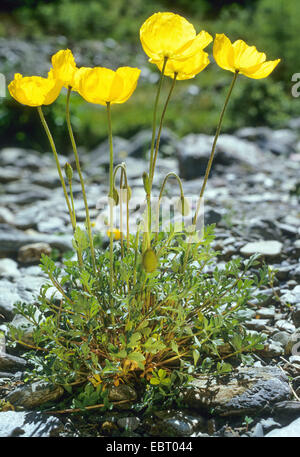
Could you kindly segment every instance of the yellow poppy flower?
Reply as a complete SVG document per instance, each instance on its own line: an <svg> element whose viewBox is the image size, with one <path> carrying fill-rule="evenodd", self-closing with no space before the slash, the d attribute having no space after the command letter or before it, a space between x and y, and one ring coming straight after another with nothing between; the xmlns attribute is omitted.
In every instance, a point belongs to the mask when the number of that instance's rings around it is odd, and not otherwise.
<svg viewBox="0 0 300 457"><path fill-rule="evenodd" d="M71 50L67 49L68 50L61 50L54 54L51 59L52 65L52 69L50 70L54 78L62 81L64 86L66 87L70 86L73 87L74 83L73 79L77 69L73 54L72 54Z"/></svg>
<svg viewBox="0 0 300 457"><path fill-rule="evenodd" d="M121 233L119 229L115 228L113 228L113 234L114 240L118 241L119 240L121 239ZM110 237L110 230L107 231L107 236Z"/></svg>
<svg viewBox="0 0 300 457"><path fill-rule="evenodd" d="M18 73L14 75L14 80L7 86L12 97L22 104L33 107L36 107L44 105L48 105L54 102L60 93L62 87L62 83L52 77L51 73L45 78L37 76L24 77Z"/></svg>
<svg viewBox="0 0 300 457"><path fill-rule="evenodd" d="M212 36L205 31L201 31L197 36L193 25L180 15L168 12L164 13L159 12L152 15L142 25L140 31L140 37L143 48L146 54L150 57L149 61L153 63L163 62L166 56L170 61L175 60L185 60L201 51L212 41Z"/></svg>
<svg viewBox="0 0 300 457"><path fill-rule="evenodd" d="M205 68L210 63L207 52L202 51L198 52L198 53L183 61L177 60L172 59L167 61L164 73L167 76L174 78L175 73L177 74L176 79L179 80L185 80L193 78ZM157 65L161 72L163 67L164 62L162 60L155 64Z"/></svg>
<svg viewBox="0 0 300 457"><path fill-rule="evenodd" d="M221 68L234 72L238 72L250 78L258 79L267 77L274 69L280 61L280 59L272 61L266 61L266 57L265 53L257 51L256 47L247 45L243 40L238 40L233 43L223 34L217 34L214 41L213 52L214 58L216 62Z"/></svg>
<svg viewBox="0 0 300 457"><path fill-rule="evenodd" d="M121 67L114 71L113 70L101 67L97 67L93 68L87 68L79 69L78 73L75 77L75 86L77 86L78 91L85 100L91 103L105 105L108 103L123 103L129 99L136 87L140 72L139 68L125 67Z"/></svg>

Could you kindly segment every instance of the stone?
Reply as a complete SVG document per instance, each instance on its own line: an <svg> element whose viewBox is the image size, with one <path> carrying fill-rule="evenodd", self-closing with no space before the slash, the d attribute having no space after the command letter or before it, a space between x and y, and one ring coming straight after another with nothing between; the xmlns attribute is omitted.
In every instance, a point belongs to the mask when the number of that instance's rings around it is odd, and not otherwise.
<svg viewBox="0 0 300 457"><path fill-rule="evenodd" d="M0 352L0 371L8 371L14 373L18 371L23 370L25 369L27 365L27 361L25 359L15 356L9 354L5 352Z"/></svg>
<svg viewBox="0 0 300 457"><path fill-rule="evenodd" d="M265 435L265 437L273 437L271 438L278 437L288 438L293 437L300 437L300 418L299 418L292 422L288 425L279 429L275 429Z"/></svg>
<svg viewBox="0 0 300 457"><path fill-rule="evenodd" d="M300 355L293 355L289 357L289 362L293 364L299 365L300 363Z"/></svg>
<svg viewBox="0 0 300 457"><path fill-rule="evenodd" d="M266 411L271 408L274 403L280 401L288 400L291 395L291 390L288 383L288 378L279 368L265 366L267 367L241 367L220 380L207 376L201 376L196 380L192 382L190 387L183 392L182 397L183 401L189 406L198 410L211 410L212 407L215 413L223 416L253 414L259 414L260 411Z"/></svg>
<svg viewBox="0 0 300 457"><path fill-rule="evenodd" d="M30 263L39 262L42 254L44 254L48 256L50 256L51 252L51 248L49 244L42 242L38 242L40 243L35 243L22 246L19 250L18 253L18 261L24 263Z"/></svg>
<svg viewBox="0 0 300 457"><path fill-rule="evenodd" d="M252 242L248 243L241 248L240 250L241 254L245 255L246 256L250 256L256 253L269 257L276 257L280 255L282 251L283 245L281 242L274 240L260 240L262 241Z"/></svg>
<svg viewBox="0 0 300 457"><path fill-rule="evenodd" d="M279 416L285 416L289 417L294 416L299 416L300 414L300 401L291 400L289 401L284 401L276 403L275 404L272 410L273 413Z"/></svg>
<svg viewBox="0 0 300 457"><path fill-rule="evenodd" d="M0 412L0 437L46 437L57 436L58 430L63 428L63 424L57 417L38 412L24 412L8 411L6 412Z"/></svg>
<svg viewBox="0 0 300 457"><path fill-rule="evenodd" d="M290 336L289 333L288 333L284 331L279 331L275 333L274 333L271 338L275 343L279 343L284 349L288 345Z"/></svg>
<svg viewBox="0 0 300 457"><path fill-rule="evenodd" d="M41 243L39 242L47 243L53 248L57 248L58 250L63 251L72 250L72 235L62 235L42 234L37 232L25 233L10 226L6 224L0 224L0 257L17 256L19 250L22 246L30 244Z"/></svg>
<svg viewBox="0 0 300 457"><path fill-rule="evenodd" d="M262 307L257 310L257 316L258 316L263 319L273 319L275 316L275 308L273 307Z"/></svg>
<svg viewBox="0 0 300 457"><path fill-rule="evenodd" d="M281 299L282 302L288 304L293 305L300 304L300 285L298 285L293 288L293 289L289 291L289 290L282 294Z"/></svg>
<svg viewBox="0 0 300 457"><path fill-rule="evenodd" d="M117 423L119 427L128 431L134 431L140 426L141 422L139 418L137 417L124 417L117 420Z"/></svg>
<svg viewBox="0 0 300 457"><path fill-rule="evenodd" d="M14 215L8 208L4 207L0 207L0 223L3 223L13 225L14 223L15 217Z"/></svg>
<svg viewBox="0 0 300 457"><path fill-rule="evenodd" d="M21 302L28 303L32 302L33 298L33 294L24 288L20 287L20 288L14 283L7 280L8 279L4 279L0 281L0 312L6 319L11 320L14 315L14 304L19 301Z"/></svg>
<svg viewBox="0 0 300 457"><path fill-rule="evenodd" d="M299 328L300 326L300 303L298 304L296 304L292 312L292 319L294 324L296 328Z"/></svg>
<svg viewBox="0 0 300 457"><path fill-rule="evenodd" d="M14 406L22 407L28 410L35 408L45 403L59 399L64 393L64 389L60 386L56 386L52 384L44 382L38 381L28 385L17 388L8 394L4 399L9 402Z"/></svg>
<svg viewBox="0 0 300 457"><path fill-rule="evenodd" d="M266 432L270 431L275 428L281 427L281 424L273 419L274 418L268 418L266 419L262 419L260 422L261 426L263 427L263 431Z"/></svg>
<svg viewBox="0 0 300 457"><path fill-rule="evenodd" d="M123 384L118 385L120 386L112 386L110 387L108 397L110 402L127 401L133 401L137 399L137 394L135 390L131 387L129 385Z"/></svg>
<svg viewBox="0 0 300 457"><path fill-rule="evenodd" d="M284 350L282 346L278 343L274 343L270 342L266 344L265 344L264 348L258 351L257 351L262 357L269 358L278 357L283 355L284 354Z"/></svg>
<svg viewBox="0 0 300 457"><path fill-rule="evenodd" d="M0 259L0 277L13 277L20 276L20 272L19 272L17 263L13 260L8 258L2 258L4 259Z"/></svg>
<svg viewBox="0 0 300 457"><path fill-rule="evenodd" d="M279 319L278 321L277 319L275 326L280 330L285 331L289 333L291 333L295 332L296 328L293 324L283 319Z"/></svg>

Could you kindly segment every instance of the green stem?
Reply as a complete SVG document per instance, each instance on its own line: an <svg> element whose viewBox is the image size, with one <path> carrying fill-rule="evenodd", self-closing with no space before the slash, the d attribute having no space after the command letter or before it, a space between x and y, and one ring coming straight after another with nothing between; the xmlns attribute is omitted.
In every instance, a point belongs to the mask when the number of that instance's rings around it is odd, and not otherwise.
<svg viewBox="0 0 300 457"><path fill-rule="evenodd" d="M47 135L55 160L59 176L62 186L65 198L69 213L73 231L75 231L76 227L75 220L74 222L72 211L65 183L59 161L54 141L43 113L41 106L40 105L37 109L43 126Z"/></svg>
<svg viewBox="0 0 300 457"><path fill-rule="evenodd" d="M229 100L233 90L234 85L237 79L238 73L237 70L234 74L233 78L226 97L223 108L221 112L217 127L216 133L214 139L210 156L206 170L205 175L197 204L197 206L192 222L192 226L196 226L197 219L200 206L204 193L211 168L215 152L217 142L221 129L223 119ZM190 252L191 246L191 242L186 250L185 257L183 263L183 271L184 269Z"/></svg>
<svg viewBox="0 0 300 457"><path fill-rule="evenodd" d="M110 216L110 292L112 295L113 285L113 188L114 184L113 179L113 146L112 135L111 112L111 107L110 102L107 102L107 109L108 131L109 142L110 154L109 181L109 194Z"/></svg>
<svg viewBox="0 0 300 457"><path fill-rule="evenodd" d="M180 188L181 199L182 198L184 197L183 186L182 188L182 183L178 175L174 172L169 172L165 177L162 185L161 188L158 201L157 208L157 215L156 234L156 242L158 238L159 220L159 216L160 204L167 180L172 176L175 177L177 181Z"/></svg>
<svg viewBox="0 0 300 457"><path fill-rule="evenodd" d="M161 91L162 84L164 77L164 73L166 66L168 58L165 57L157 90L153 111L152 134L150 153L149 172L149 179L152 175L153 160L156 132L156 125L157 111L159 99ZM147 202L147 212L148 218L147 222L148 232L147 231L148 249L150 246L150 237L149 235L151 227L151 190L149 189L146 196Z"/></svg>
<svg viewBox="0 0 300 457"><path fill-rule="evenodd" d="M237 79L238 73L239 72L235 72L228 92L225 100L223 108L221 112L216 132L214 139L210 156L209 161L207 166L203 183L201 189L199 197L200 202L203 197L204 193L211 168L215 152L217 141L220 133L224 115L235 83ZM193 225L195 225L196 224L199 208L200 207L198 207L193 219Z"/></svg>
<svg viewBox="0 0 300 457"><path fill-rule="evenodd" d="M157 159L160 140L163 124L164 119L169 102L176 83L177 73L174 73L174 76L171 87L164 106L161 117L158 131L154 155L153 162L150 175L149 174L150 192L151 192L154 174L156 162Z"/></svg>
<svg viewBox="0 0 300 457"><path fill-rule="evenodd" d="M71 124L70 117L70 99L71 87L68 88L66 107L66 117L68 129L69 134L75 158L77 171L79 176L81 185L84 202L86 215L86 221L91 252L92 262L94 273L96 273L96 266L95 255L91 225L88 206L85 189L84 180L82 175L80 163L76 144Z"/></svg>

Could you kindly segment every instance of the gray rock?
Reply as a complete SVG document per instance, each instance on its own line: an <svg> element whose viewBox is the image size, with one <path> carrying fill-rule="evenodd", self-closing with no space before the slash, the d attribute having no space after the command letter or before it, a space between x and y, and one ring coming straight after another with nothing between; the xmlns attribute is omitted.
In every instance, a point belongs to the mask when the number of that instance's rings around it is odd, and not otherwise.
<svg viewBox="0 0 300 457"><path fill-rule="evenodd" d="M17 263L13 260L8 258L3 258L5 259L0 259L0 277L15 277L20 275L20 272L19 272Z"/></svg>
<svg viewBox="0 0 300 457"><path fill-rule="evenodd" d="M117 420L117 423L119 427L128 431L134 431L140 426L141 422L139 418L137 417L124 417Z"/></svg>
<svg viewBox="0 0 300 457"><path fill-rule="evenodd" d="M35 243L22 246L19 250L18 253L18 261L24 263L30 263L39 262L42 254L44 254L48 256L50 256L51 252L51 248L49 244L42 242L38 242L40 243Z"/></svg>
<svg viewBox="0 0 300 457"><path fill-rule="evenodd" d="M64 389L60 386L56 386L52 384L47 383L39 381L29 385L27 385L17 388L8 394L5 398L8 401L14 406L22 407L29 410L37 407L45 403L59 399L64 393Z"/></svg>
<svg viewBox="0 0 300 457"><path fill-rule="evenodd" d="M56 417L38 412L22 412L9 411L5 412L0 412L0 437L46 437L57 436L58 430L63 428L63 425L60 420Z"/></svg>
<svg viewBox="0 0 300 457"><path fill-rule="evenodd" d="M129 401L131 401L136 400L137 396L136 392L133 388L128 385L124 384L120 384L119 386L111 386L109 390L109 400L113 402L124 401L124 400Z"/></svg>
<svg viewBox="0 0 300 457"><path fill-rule="evenodd" d="M299 328L300 326L300 303L296 305L292 312L292 319L294 324L296 328Z"/></svg>
<svg viewBox="0 0 300 457"><path fill-rule="evenodd" d="M240 251L241 253L242 254L246 256L250 256L256 253L269 257L276 257L280 255L282 251L283 245L282 243L275 240L260 240L262 241L252 242L248 243L242 247Z"/></svg>
<svg viewBox="0 0 300 457"><path fill-rule="evenodd" d="M284 427L279 429L275 429L265 435L265 437L283 437L287 438L294 437L300 437L300 418L299 418L294 421L288 425Z"/></svg>
<svg viewBox="0 0 300 457"><path fill-rule="evenodd" d="M0 207L0 223L8 224L13 225L14 223L15 217L11 211L8 208L4 207Z"/></svg>
<svg viewBox="0 0 300 457"><path fill-rule="evenodd" d="M259 423L257 423L253 432L251 436L254 437L263 437L264 435L264 433L262 425Z"/></svg>
<svg viewBox="0 0 300 457"><path fill-rule="evenodd" d="M275 316L275 308L273 307L263 307L258 309L257 314L260 318L265 319L273 319Z"/></svg>
<svg viewBox="0 0 300 457"><path fill-rule="evenodd" d="M286 348L289 342L290 337L289 333L288 333L284 331L279 331L275 333L274 333L271 338L275 343L279 343L280 344L284 347L282 348Z"/></svg>
<svg viewBox="0 0 300 457"><path fill-rule="evenodd" d="M215 413L224 416L233 415L256 414L263 410L266 411L276 402L290 399L291 393L287 377L278 368L272 367L245 367L231 373L222 380L218 380L205 376L201 376L191 384L190 388L184 391L183 395L183 399L187 405L195 409L209 409L213 408Z"/></svg>
<svg viewBox="0 0 300 457"><path fill-rule="evenodd" d="M270 358L282 356L284 354L284 350L282 346L278 343L274 343L270 342L266 344L265 345L263 349L258 351L261 356L266 358Z"/></svg>
<svg viewBox="0 0 300 457"><path fill-rule="evenodd" d="M10 167L0 168L0 183L6 183L18 180L21 178L21 173L19 169L18 168Z"/></svg>
<svg viewBox="0 0 300 457"><path fill-rule="evenodd" d="M252 320L246 321L245 326L250 329L253 330L259 331L261 330L265 330L267 325L268 325L269 320L267 319L250 319Z"/></svg>
<svg viewBox="0 0 300 457"><path fill-rule="evenodd" d="M289 362L293 364L299 365L300 363L300 355L293 355L289 357Z"/></svg>
<svg viewBox="0 0 300 457"><path fill-rule="evenodd" d="M268 432L275 428L281 427L281 425L278 421L277 423L273 418L269 418L265 419L262 419L260 422L261 426L263 427L263 431L266 432Z"/></svg>
<svg viewBox="0 0 300 457"><path fill-rule="evenodd" d="M16 256L20 248L25 245L30 244L44 242L49 244L52 248L56 248L62 251L72 250L72 235L63 235L59 236L46 234L42 234L37 232L28 234L16 229L12 229L12 227L4 224L0 224L0 256Z"/></svg>
<svg viewBox="0 0 300 457"><path fill-rule="evenodd" d="M282 294L281 298L282 302L292 305L299 303L300 305L300 284L293 288L293 289Z"/></svg>
<svg viewBox="0 0 300 457"><path fill-rule="evenodd" d="M0 371L7 371L15 373L16 372L25 369L27 365L27 361L25 359L15 356L9 354L4 352L0 352Z"/></svg>
<svg viewBox="0 0 300 457"><path fill-rule="evenodd" d="M277 319L275 326L280 330L285 331L289 333L291 333L295 332L296 328L295 327L293 324L283 319L279 319L278 321Z"/></svg>
<svg viewBox="0 0 300 457"><path fill-rule="evenodd" d="M11 282L6 279L0 281L0 314L4 315L5 319L12 320L14 313L14 305L17 301L28 303L32 302L33 298L33 294L31 293L23 287L18 287L16 283Z"/></svg>

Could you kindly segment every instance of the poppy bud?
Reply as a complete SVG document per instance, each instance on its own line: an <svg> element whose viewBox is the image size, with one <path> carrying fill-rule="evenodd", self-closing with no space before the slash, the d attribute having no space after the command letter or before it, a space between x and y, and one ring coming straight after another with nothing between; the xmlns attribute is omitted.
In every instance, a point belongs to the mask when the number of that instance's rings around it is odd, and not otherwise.
<svg viewBox="0 0 300 457"><path fill-rule="evenodd" d="M67 176L68 181L71 181L73 177L73 170L70 164L67 162L64 167L66 178Z"/></svg>
<svg viewBox="0 0 300 457"><path fill-rule="evenodd" d="M117 207L119 203L119 194L116 188L114 186L113 191L113 197L114 203Z"/></svg>
<svg viewBox="0 0 300 457"><path fill-rule="evenodd" d="M149 194L150 188L149 181L149 177L147 173L145 171L142 176L143 178L144 188L147 195Z"/></svg>
<svg viewBox="0 0 300 457"><path fill-rule="evenodd" d="M144 268L147 273L150 273L156 270L158 263L157 257L154 251L150 248L151 249L148 249L144 252L142 262Z"/></svg>

